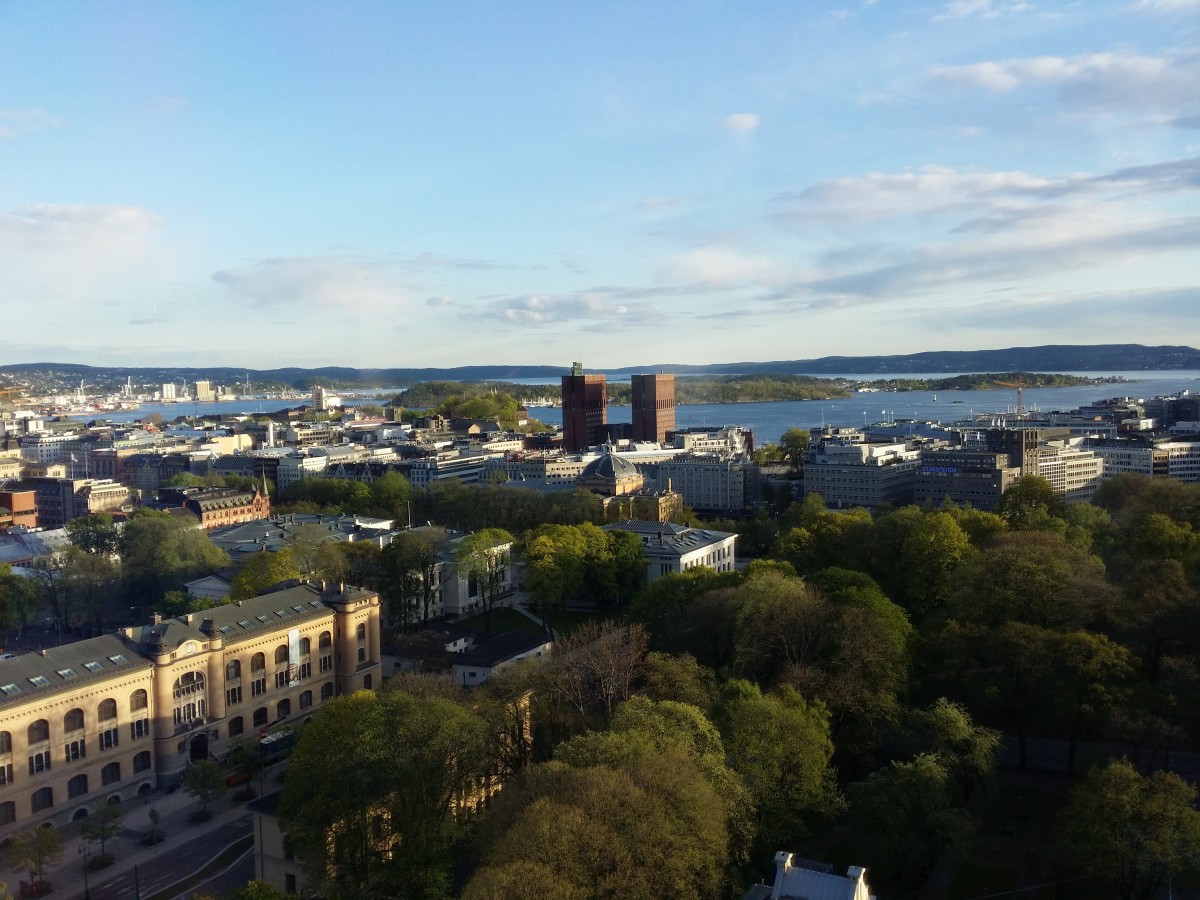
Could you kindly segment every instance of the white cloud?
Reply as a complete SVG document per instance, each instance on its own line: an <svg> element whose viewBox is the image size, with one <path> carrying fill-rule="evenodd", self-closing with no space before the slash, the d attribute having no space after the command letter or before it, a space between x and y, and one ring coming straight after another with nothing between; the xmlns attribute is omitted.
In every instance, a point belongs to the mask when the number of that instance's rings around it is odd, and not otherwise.
<svg viewBox="0 0 1200 900"><path fill-rule="evenodd" d="M222 270L212 274L214 280L261 306L276 307L316 308L364 315L393 312L406 304L408 296L398 283L392 267L377 260L315 256L266 259L244 268Z"/></svg>
<svg viewBox="0 0 1200 900"><path fill-rule="evenodd" d="M34 108L21 110L9 109L0 109L0 139L10 139L45 130L60 127L63 121L43 109Z"/></svg>
<svg viewBox="0 0 1200 900"><path fill-rule="evenodd" d="M658 271L659 281L663 283L692 285L718 289L741 285L768 277L776 270L772 261L764 257L746 255L725 247L709 246L694 249L670 257L661 264Z"/></svg>
<svg viewBox="0 0 1200 900"><path fill-rule="evenodd" d="M936 82L955 87L1004 93L1030 87L1052 87L1060 90L1065 101L1074 106L1086 108L1122 108L1141 112L1157 109L1188 111L1195 105L1196 86L1200 81L1200 51L1190 49L1173 51L1160 56L1152 56L1107 52L1068 57L1048 56L981 62L966 65L938 67L931 70L930 77Z"/></svg>
<svg viewBox="0 0 1200 900"><path fill-rule="evenodd" d="M1200 0L1141 0L1133 6L1135 10L1168 15L1190 13L1200 10Z"/></svg>
<svg viewBox="0 0 1200 900"><path fill-rule="evenodd" d="M126 205L70 205L40 204L0 213L0 280L9 296L26 298L81 299L105 290L110 279L141 269L152 269L161 262L162 254L151 254L151 248L161 226L159 217L146 208Z"/></svg>
<svg viewBox="0 0 1200 900"><path fill-rule="evenodd" d="M627 293L625 289L598 288L576 292L549 294L532 294L500 300L493 304L493 309L507 323L521 325L541 325L592 320L603 320L614 324L631 316L631 307L620 300L622 294Z"/></svg>
<svg viewBox="0 0 1200 900"><path fill-rule="evenodd" d="M970 18L992 19L1011 14L1032 11L1035 7L1031 4L1017 0L1003 0L999 3L992 0L949 0L941 12L933 18L937 20L954 20Z"/></svg>
<svg viewBox="0 0 1200 900"><path fill-rule="evenodd" d="M748 134L757 130L760 124L760 117L754 113L737 113L722 118L719 123L721 128L737 134Z"/></svg>

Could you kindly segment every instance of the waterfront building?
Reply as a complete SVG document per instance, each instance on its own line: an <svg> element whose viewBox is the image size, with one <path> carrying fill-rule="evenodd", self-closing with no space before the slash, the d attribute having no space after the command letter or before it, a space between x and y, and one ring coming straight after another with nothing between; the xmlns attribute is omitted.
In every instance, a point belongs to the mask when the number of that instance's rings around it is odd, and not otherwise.
<svg viewBox="0 0 1200 900"><path fill-rule="evenodd" d="M570 375L561 377L561 391L563 427L563 445L566 450L573 452L583 451L602 442L604 429L607 422L606 377L602 374L584 374L582 364L575 361Z"/></svg>
<svg viewBox="0 0 1200 900"><path fill-rule="evenodd" d="M664 442L669 431L675 429L675 383L674 374L640 374L631 376L632 409L631 440L638 441Z"/></svg>

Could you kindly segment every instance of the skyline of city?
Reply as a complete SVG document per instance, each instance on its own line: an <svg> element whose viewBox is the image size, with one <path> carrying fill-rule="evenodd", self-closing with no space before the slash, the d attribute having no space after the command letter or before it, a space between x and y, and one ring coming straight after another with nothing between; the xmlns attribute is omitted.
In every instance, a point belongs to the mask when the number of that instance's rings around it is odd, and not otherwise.
<svg viewBox="0 0 1200 900"><path fill-rule="evenodd" d="M799 358L1068 343L1190 344L1199 276L1198 0L1131 0L1081 5L978 0L892 5L863 2L756 6L608 4L600 8L279 4L181 6L12 4L5 8L0 103L0 282L7 312L22 310L23 327L0 338L0 359L115 365L275 365L439 366L592 360L605 366Z"/></svg>

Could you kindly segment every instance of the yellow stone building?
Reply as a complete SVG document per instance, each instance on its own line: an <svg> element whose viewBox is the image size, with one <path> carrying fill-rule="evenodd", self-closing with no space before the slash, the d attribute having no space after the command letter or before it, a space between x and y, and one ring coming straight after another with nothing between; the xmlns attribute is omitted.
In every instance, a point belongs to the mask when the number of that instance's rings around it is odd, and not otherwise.
<svg viewBox="0 0 1200 900"><path fill-rule="evenodd" d="M232 742L263 735L268 728L305 722L319 705L337 695L380 686L380 602L376 593L349 586L306 583L231 604L106 635L0 661L0 841L35 822L62 825L85 817L101 804L178 784L186 767L199 759L223 756Z"/></svg>

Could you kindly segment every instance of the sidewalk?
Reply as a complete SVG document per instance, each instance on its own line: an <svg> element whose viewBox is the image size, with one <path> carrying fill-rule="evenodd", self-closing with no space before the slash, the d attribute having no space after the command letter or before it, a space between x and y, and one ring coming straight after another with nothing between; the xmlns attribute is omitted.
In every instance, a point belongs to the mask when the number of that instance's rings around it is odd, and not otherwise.
<svg viewBox="0 0 1200 900"><path fill-rule="evenodd" d="M86 873L86 889L93 899L146 897L194 874L230 844L252 833L248 825L238 820L248 819L246 803L231 800L234 789L208 805L213 817L204 823L193 823L187 818L200 808L198 801L180 790L167 793L159 791L121 804L125 816L124 827L118 836L107 842L105 852L116 860L110 867ZM46 869L46 877L53 886L53 897L74 900L85 896L84 848L89 847L92 857L99 853L99 844L88 845L81 835L82 823L74 823L61 829L64 857L58 866ZM166 838L155 846L144 846L140 841L151 829L150 809L156 809L159 815L159 829ZM265 775L264 787L268 793L278 787L276 776L283 764L271 768ZM10 876L10 891L15 895L19 878Z"/></svg>

